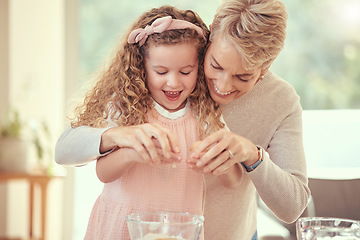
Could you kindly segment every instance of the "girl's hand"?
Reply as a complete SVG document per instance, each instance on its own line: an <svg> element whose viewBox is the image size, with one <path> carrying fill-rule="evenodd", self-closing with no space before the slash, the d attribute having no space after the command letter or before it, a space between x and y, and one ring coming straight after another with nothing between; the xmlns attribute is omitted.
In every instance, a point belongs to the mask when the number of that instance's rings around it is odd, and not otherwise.
<svg viewBox="0 0 360 240"><path fill-rule="evenodd" d="M100 152L105 152L114 148L132 148L137 151L143 161L152 164L160 164L161 161L167 159L173 159L175 154L180 152L177 139L174 133L170 130L158 124L153 124L148 123L134 126L122 126L111 128L104 132L102 135L100 147Z"/></svg>
<svg viewBox="0 0 360 240"><path fill-rule="evenodd" d="M188 168L192 169L198 172L203 173L203 168L202 166L198 167L196 164L198 160L198 159L202 157L205 153L206 152L199 152L197 156L200 157L193 160L190 155L190 157L187 161ZM202 141L197 141L193 143L189 150L190 150L191 153L198 147L201 142Z"/></svg>
<svg viewBox="0 0 360 240"><path fill-rule="evenodd" d="M160 143L157 139L153 138L152 140L156 148L158 156L159 156L161 164L171 164L175 162L179 162L181 159L181 157L179 153L174 153L176 152L171 151L169 156L167 157L164 156L162 148Z"/></svg>
<svg viewBox="0 0 360 240"><path fill-rule="evenodd" d="M141 163L153 164L153 162L145 161L134 148L126 147L116 149L112 152L107 155L102 157L97 160L96 168L96 172L98 177L100 181L105 182L103 183L111 182L119 178L125 173L126 173L131 166L136 162ZM172 152L171 151L170 158L164 158L163 153L160 143L157 139L152 139L153 142L156 148L156 152L161 160L161 163L167 164L175 162L179 160L178 155Z"/></svg>
<svg viewBox="0 0 360 240"><path fill-rule="evenodd" d="M249 140L241 136L239 136L225 129L221 129L207 137L203 140L194 144L190 151L192 152L188 161L189 163L189 167L194 169L201 170L205 173L212 173L215 175L219 175L227 173L230 168L237 163L243 162L247 165L251 165L258 160L258 154L257 147Z"/></svg>

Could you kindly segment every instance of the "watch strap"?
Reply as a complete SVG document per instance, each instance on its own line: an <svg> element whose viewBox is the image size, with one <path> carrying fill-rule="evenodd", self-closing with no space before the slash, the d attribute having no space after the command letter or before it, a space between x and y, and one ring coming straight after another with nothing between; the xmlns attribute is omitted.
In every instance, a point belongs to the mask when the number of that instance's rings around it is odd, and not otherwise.
<svg viewBox="0 0 360 240"><path fill-rule="evenodd" d="M250 172L254 170L262 163L263 159L263 148L259 146L255 146L258 148L258 153L259 159L253 164L248 166L243 163L245 162L241 162L241 163L248 173L249 172Z"/></svg>

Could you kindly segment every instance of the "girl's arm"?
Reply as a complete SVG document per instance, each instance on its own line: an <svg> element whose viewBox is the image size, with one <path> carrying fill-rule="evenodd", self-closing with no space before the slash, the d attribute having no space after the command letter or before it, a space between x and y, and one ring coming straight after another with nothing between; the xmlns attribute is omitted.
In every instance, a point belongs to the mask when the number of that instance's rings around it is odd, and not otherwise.
<svg viewBox="0 0 360 240"><path fill-rule="evenodd" d="M121 177L125 173L127 172L130 167L137 163L142 164L148 164L152 165L157 164L167 164L175 162L179 160L178 155L173 153L171 154L169 158L165 158L160 144L157 139L151 139L153 144L161 161L159 163L155 163L152 161L147 161L141 157L139 153L136 149L127 147L123 148L118 148L113 151L107 155L98 159L96 167L96 172L99 180L105 183L111 182Z"/></svg>
<svg viewBox="0 0 360 240"><path fill-rule="evenodd" d="M123 149L118 149L105 156L98 159L96 166L96 172L98 177L101 182L106 183L111 182L121 177L136 161L136 159L139 159L140 157L134 149L128 148L121 148Z"/></svg>
<svg viewBox="0 0 360 240"><path fill-rule="evenodd" d="M240 186L242 179L244 175L244 171L243 167L238 164L234 164L225 170L217 173L212 172L207 170L205 171L203 167L197 167L196 165L196 161L195 163L190 160L188 160L188 167L195 170L196 171L206 174L212 174L218 176L219 179L221 183L225 188L234 189Z"/></svg>
<svg viewBox="0 0 360 240"><path fill-rule="evenodd" d="M222 174L218 175L218 177L223 186L230 189L234 189L238 187L241 183L242 179L244 175L244 170L242 166L239 165L241 164L235 164L233 165L225 171Z"/></svg>
<svg viewBox="0 0 360 240"><path fill-rule="evenodd" d="M238 187L241 183L242 179L244 175L244 170L243 166L234 159L230 159L230 153L225 149L224 151L224 146L219 146L219 139L215 137L218 140L213 141L214 136L220 136L224 139L230 139L229 143L234 141L230 135L237 136L226 129L217 131L215 135L211 135L203 141L198 141L194 143L190 149L192 153L187 161L189 168L195 169L205 174L212 174L218 177L223 186L227 188L233 189ZM212 161L204 162L201 160L209 154L213 154L219 151L219 153L215 155L217 157ZM204 145L204 141L209 142L210 138L213 143ZM202 148L203 145L206 148ZM197 149L201 149L200 151Z"/></svg>

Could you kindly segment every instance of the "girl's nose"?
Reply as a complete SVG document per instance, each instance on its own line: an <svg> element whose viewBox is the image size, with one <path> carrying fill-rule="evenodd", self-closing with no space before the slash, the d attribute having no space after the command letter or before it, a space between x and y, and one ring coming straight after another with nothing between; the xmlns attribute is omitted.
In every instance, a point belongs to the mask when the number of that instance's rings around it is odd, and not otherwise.
<svg viewBox="0 0 360 240"><path fill-rule="evenodd" d="M169 76L168 74L167 85L172 88L177 88L180 84L180 82L178 76L177 76L174 74L170 74Z"/></svg>

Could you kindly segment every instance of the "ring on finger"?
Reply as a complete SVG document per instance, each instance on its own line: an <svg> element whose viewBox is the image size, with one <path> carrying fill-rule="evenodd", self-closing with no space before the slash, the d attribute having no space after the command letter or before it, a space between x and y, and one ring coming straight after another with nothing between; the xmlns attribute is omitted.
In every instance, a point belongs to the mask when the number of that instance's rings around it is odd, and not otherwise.
<svg viewBox="0 0 360 240"><path fill-rule="evenodd" d="M235 156L234 155L228 148L227 150L229 154L229 159L231 159Z"/></svg>

